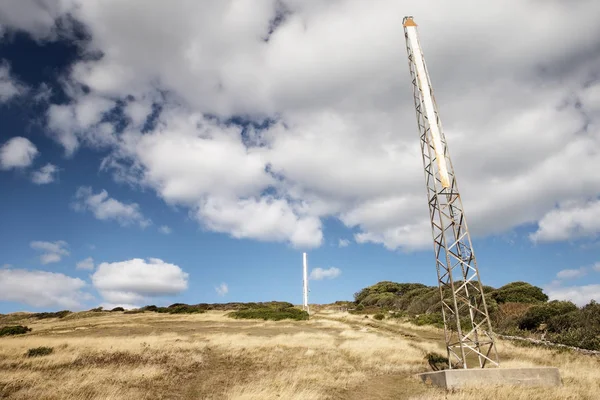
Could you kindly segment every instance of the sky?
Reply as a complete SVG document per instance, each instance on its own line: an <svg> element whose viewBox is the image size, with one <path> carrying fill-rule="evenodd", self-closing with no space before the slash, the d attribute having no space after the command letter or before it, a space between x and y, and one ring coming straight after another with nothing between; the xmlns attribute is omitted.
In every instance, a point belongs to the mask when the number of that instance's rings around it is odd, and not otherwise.
<svg viewBox="0 0 600 400"><path fill-rule="evenodd" d="M485 4L472 0L454 2L250 0L151 2L144 0L9 0L0 2L0 313L157 304L278 300L302 302L302 252L308 253L311 304L352 299L354 293L381 280L437 284L422 162L401 18L414 15L457 177L483 284L498 287L513 281L526 281L543 288L552 299L569 299L581 305L600 297L600 173L600 1L514 0Z"/></svg>

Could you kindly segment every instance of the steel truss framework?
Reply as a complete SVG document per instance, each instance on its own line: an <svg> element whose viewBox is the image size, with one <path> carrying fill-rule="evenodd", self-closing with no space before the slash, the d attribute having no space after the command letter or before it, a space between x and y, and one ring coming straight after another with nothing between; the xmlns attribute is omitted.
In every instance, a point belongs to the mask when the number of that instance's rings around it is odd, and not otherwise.
<svg viewBox="0 0 600 400"><path fill-rule="evenodd" d="M418 77L414 54L409 42L406 20L411 19L410 24L416 29L411 17L405 17L403 22L409 62L424 167L438 278L445 332L445 339L450 368L469 368L477 365L482 368L490 364L498 367L499 362L486 303L461 199L443 131L428 74L425 69L427 87L422 87ZM443 154L445 159L449 184L443 186L429 122L424 107L423 94L425 90L430 91L435 111L435 123L439 128L439 135L443 150L438 149L438 154Z"/></svg>

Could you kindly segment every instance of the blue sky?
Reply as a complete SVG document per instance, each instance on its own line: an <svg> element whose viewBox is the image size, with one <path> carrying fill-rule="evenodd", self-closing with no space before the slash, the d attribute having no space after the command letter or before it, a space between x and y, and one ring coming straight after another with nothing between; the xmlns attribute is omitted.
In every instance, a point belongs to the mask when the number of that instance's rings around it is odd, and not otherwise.
<svg viewBox="0 0 600 400"><path fill-rule="evenodd" d="M568 38L568 51L545 26L559 20L562 5L520 3L521 15L540 18L524 43L515 47L500 27L515 15L500 8L466 15L448 9L448 20L440 21L425 8L390 3L400 17L391 17L382 4L366 10L361 2L345 1L323 8L290 2L267 2L253 9L227 2L215 7L184 1L180 9L131 1L108 8L93 0L74 8L77 1L40 2L10 2L0 5L0 313L24 310L86 309L98 306L280 300L301 303L302 251L308 252L311 304L351 299L354 292L382 280L436 284L436 279L422 168L401 24L403 14L415 15L464 201L483 283L496 287L519 279L543 287L552 298L569 299L581 304L600 297L600 178L589 171L600 164L600 81L598 35ZM591 30L600 30L592 17L596 3L585 3L568 11ZM455 42L463 43L464 58L456 60L443 49ZM472 37L474 32L484 35L498 51L492 54ZM452 21L467 18L469 29L452 30ZM265 42L265 34L278 14L280 23ZM492 23L486 27L477 22L486 15ZM162 15L164 28L155 28ZM135 30L127 21L138 20Z"/></svg>

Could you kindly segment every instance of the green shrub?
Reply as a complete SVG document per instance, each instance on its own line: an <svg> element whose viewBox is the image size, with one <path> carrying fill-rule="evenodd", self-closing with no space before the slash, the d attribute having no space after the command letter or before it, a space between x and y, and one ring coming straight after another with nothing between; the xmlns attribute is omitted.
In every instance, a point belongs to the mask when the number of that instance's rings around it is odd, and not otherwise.
<svg viewBox="0 0 600 400"><path fill-rule="evenodd" d="M103 311L103 307L96 307L98 308L94 308L88 311L92 312L101 312Z"/></svg>
<svg viewBox="0 0 600 400"><path fill-rule="evenodd" d="M46 312L36 313L32 314L32 318L42 319L55 318L63 318L68 315L72 313L71 311L67 310L61 310L63 311L53 312Z"/></svg>
<svg viewBox="0 0 600 400"><path fill-rule="evenodd" d="M441 313L432 313L428 314L422 314L417 316L413 318L411 322L419 326L428 325L432 325L440 328L444 327L443 317Z"/></svg>
<svg viewBox="0 0 600 400"><path fill-rule="evenodd" d="M35 357L48 355L54 352L52 347L45 347L41 346L43 347L31 348L29 349L26 355L28 357Z"/></svg>
<svg viewBox="0 0 600 400"><path fill-rule="evenodd" d="M383 320L385 317L385 315L381 313L378 313L374 315L373 318L377 320Z"/></svg>
<svg viewBox="0 0 600 400"><path fill-rule="evenodd" d="M32 329L25 326L20 325L16 325L14 326L5 326L1 328L0 329L0 337L5 336L24 334L31 331Z"/></svg>
<svg viewBox="0 0 600 400"><path fill-rule="evenodd" d="M305 311L292 307L288 307L283 309L267 308L260 308L240 310L229 313L228 316L238 319L255 319L272 320L277 321L286 319L301 320L309 320L309 314Z"/></svg>
<svg viewBox="0 0 600 400"><path fill-rule="evenodd" d="M390 307L394 306L398 299L413 290L427 287L425 285L417 283L399 283L387 281L382 281L361 290L354 295L356 305L362 304L365 306L369 306L376 305L380 307Z"/></svg>
<svg viewBox="0 0 600 400"><path fill-rule="evenodd" d="M583 307L572 310L574 306L563 305L564 311L573 310L568 312L558 313L548 319L547 324L548 333L550 333L548 339L555 342L571 346L594 350L600 350L600 304L593 301ZM549 304L556 303L551 301Z"/></svg>
<svg viewBox="0 0 600 400"><path fill-rule="evenodd" d="M159 307L155 310L160 313L179 314L186 314L205 313L206 311L205 309L197 306L189 305L180 303L176 303L168 307Z"/></svg>
<svg viewBox="0 0 600 400"><path fill-rule="evenodd" d="M557 334L551 334L549 338L551 341L569 346L592 350L600 351L600 335L589 331L584 328L577 327L575 328L571 328Z"/></svg>
<svg viewBox="0 0 600 400"><path fill-rule="evenodd" d="M519 321L518 324L519 328L525 330L536 330L542 323L546 323L550 321L552 317L566 314L577 310L577 306L571 302L567 301L559 301L555 300L546 304L538 305L531 307L527 311Z"/></svg>
<svg viewBox="0 0 600 400"><path fill-rule="evenodd" d="M144 307L142 307L142 310L147 311L152 311L156 312L158 309L159 308L155 305L148 305Z"/></svg>
<svg viewBox="0 0 600 400"><path fill-rule="evenodd" d="M123 307L116 307L110 310L112 312L121 312L125 311Z"/></svg>
<svg viewBox="0 0 600 400"><path fill-rule="evenodd" d="M508 284L490 293L491 298L495 300L499 304L508 302L527 303L540 303L548 301L548 296L543 293L542 289L525 282L517 281Z"/></svg>

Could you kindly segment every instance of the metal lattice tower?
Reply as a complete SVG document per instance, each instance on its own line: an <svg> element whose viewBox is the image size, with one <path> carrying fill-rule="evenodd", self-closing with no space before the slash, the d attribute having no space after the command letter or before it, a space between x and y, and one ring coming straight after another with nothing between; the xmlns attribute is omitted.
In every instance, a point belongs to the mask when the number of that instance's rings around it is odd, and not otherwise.
<svg viewBox="0 0 600 400"><path fill-rule="evenodd" d="M481 369L489 363L498 367L499 362L490 320L463 208L432 88L418 37L417 29L412 17L405 17L403 23L408 55L424 167L438 278L445 332L445 338L450 368L468 368L477 362Z"/></svg>

